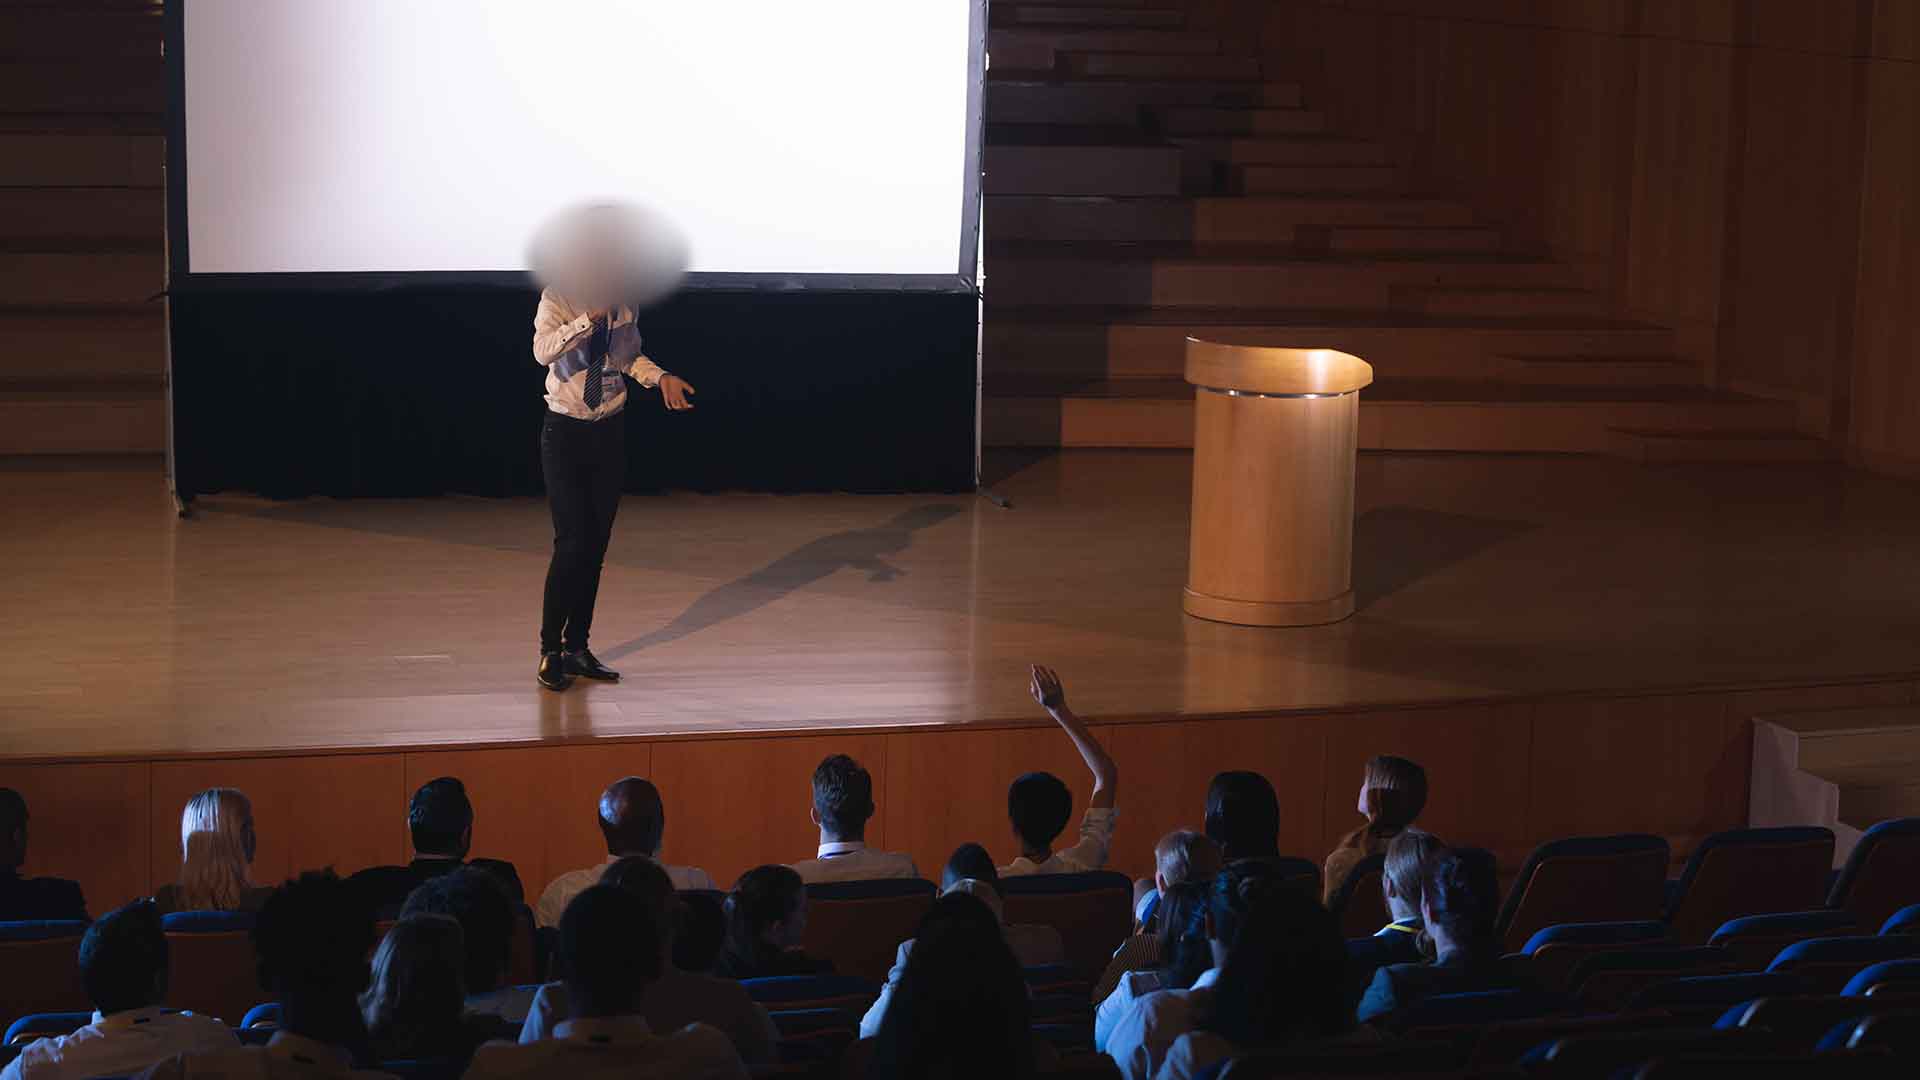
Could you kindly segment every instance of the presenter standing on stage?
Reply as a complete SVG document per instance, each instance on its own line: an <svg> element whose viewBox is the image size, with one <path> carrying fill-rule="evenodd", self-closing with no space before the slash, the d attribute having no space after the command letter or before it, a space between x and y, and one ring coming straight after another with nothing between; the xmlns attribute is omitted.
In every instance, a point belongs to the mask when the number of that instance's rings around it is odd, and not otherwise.
<svg viewBox="0 0 1920 1080"><path fill-rule="evenodd" d="M619 674L601 663L589 650L589 637L600 576L626 474L625 416L628 374L644 388L659 388L667 410L690 410L694 388L644 356L633 308L622 306L591 309L573 304L550 288L543 291L534 323L533 354L548 370L545 385L546 412L540 439L542 469L554 526L554 550L546 578L540 635L539 684L552 690L566 690L577 677L617 682Z"/></svg>

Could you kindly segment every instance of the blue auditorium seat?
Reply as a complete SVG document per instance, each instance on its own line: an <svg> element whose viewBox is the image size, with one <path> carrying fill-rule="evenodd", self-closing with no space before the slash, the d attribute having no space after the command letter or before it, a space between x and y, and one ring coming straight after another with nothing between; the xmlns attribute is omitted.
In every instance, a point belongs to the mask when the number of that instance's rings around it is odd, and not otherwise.
<svg viewBox="0 0 1920 1080"><path fill-rule="evenodd" d="M1615 1011L1625 1007L1639 992L1656 983L1680 977L1731 974L1739 969L1736 960L1724 950L1708 946L1670 947L1599 953L1584 960L1573 971L1569 983L1581 1006L1598 1011Z"/></svg>
<svg viewBox="0 0 1920 1080"><path fill-rule="evenodd" d="M1776 1046L1783 1052L1802 1053L1811 1051L1833 1026L1844 1021L1857 1021L1874 1010L1868 999L1839 997L1833 994L1763 998L1730 1008L1714 1025L1718 1028L1745 1028L1769 1031Z"/></svg>
<svg viewBox="0 0 1920 1080"><path fill-rule="evenodd" d="M1353 867L1342 882L1336 883L1328 907L1339 923L1343 938L1354 939L1370 936L1389 920L1384 898L1384 854L1373 854L1363 859Z"/></svg>
<svg viewBox="0 0 1920 1080"><path fill-rule="evenodd" d="M1048 925L1060 932L1068 964L1080 978L1090 983L1099 977L1114 952L1133 931L1132 882L1126 875L1106 870L1085 873L1032 875L1002 878L999 884L1007 923Z"/></svg>
<svg viewBox="0 0 1920 1080"><path fill-rule="evenodd" d="M90 1003L79 979L76 949L89 923L77 920L0 921L0 973L0 1017L16 1017L34 1013L74 1011L90 1008Z"/></svg>
<svg viewBox="0 0 1920 1080"><path fill-rule="evenodd" d="M265 1028L278 1028L281 1020L281 1005L275 1001L255 1005L247 1010L238 1026L242 1029Z"/></svg>
<svg viewBox="0 0 1920 1080"><path fill-rule="evenodd" d="M809 954L832 961L836 972L882 981L890 971L899 945L916 934L919 923L931 906L937 889L932 882L924 879L881 879L807 885L808 920L802 945Z"/></svg>
<svg viewBox="0 0 1920 1080"><path fill-rule="evenodd" d="M1881 927L1879 933L1883 935L1898 934L1920 934L1920 902L1906 906L1893 913Z"/></svg>
<svg viewBox="0 0 1920 1080"><path fill-rule="evenodd" d="M1859 971L1850 978L1841 990L1842 996L1868 996L1870 992L1879 993L1920 994L1920 957L1877 962Z"/></svg>
<svg viewBox="0 0 1920 1080"><path fill-rule="evenodd" d="M1707 944L1729 950L1746 968L1764 968L1785 947L1799 941L1846 935L1856 929L1855 920L1848 912L1824 909L1743 917L1725 922L1710 938Z"/></svg>
<svg viewBox="0 0 1920 1080"><path fill-rule="evenodd" d="M1768 966L1767 971L1794 974L1804 980L1814 993L1837 993L1860 970L1883 961L1920 956L1920 937L1896 935L1887 937L1842 937L1814 939L1795 943L1782 950Z"/></svg>
<svg viewBox="0 0 1920 1080"><path fill-rule="evenodd" d="M1585 958L1603 953L1666 945L1669 930L1662 921L1642 921L1560 924L1542 929L1531 936L1521 950L1528 975L1543 988L1557 992L1572 989L1572 972Z"/></svg>
<svg viewBox="0 0 1920 1080"><path fill-rule="evenodd" d="M1684 944L1703 944L1728 920L1745 916L1814 909L1824 902L1833 861L1834 837L1830 829L1819 827L1788 827L1729 830L1708 836L1690 857L1676 884L1665 917L1675 940Z"/></svg>
<svg viewBox="0 0 1920 1080"><path fill-rule="evenodd" d="M185 911L162 916L162 928L168 940L170 957L167 1005L234 1023L264 995L257 981L257 960L250 934L256 918L249 912Z"/></svg>
<svg viewBox="0 0 1920 1080"><path fill-rule="evenodd" d="M855 1009L864 1012L881 993L881 983L860 976L835 974L816 974L812 975L778 976L748 979L741 982L751 998L771 1011L783 1011L833 1009Z"/></svg>
<svg viewBox="0 0 1920 1080"><path fill-rule="evenodd" d="M1724 975L1688 976L1663 980L1646 986L1628 1000L1627 1010L1631 1012L1649 1012L1662 1011L1678 1015L1698 1015L1709 1022L1731 1007L1745 1004L1762 997L1800 995L1806 992L1805 984L1792 975L1760 972L1744 972Z"/></svg>
<svg viewBox="0 0 1920 1080"><path fill-rule="evenodd" d="M1653 835L1625 834L1612 836L1567 838L1542 844L1530 854L1510 890L1496 922L1497 939L1506 951L1518 951L1536 931L1555 924L1650 920L1660 919L1664 909L1669 848L1665 839Z"/></svg>
<svg viewBox="0 0 1920 1080"><path fill-rule="evenodd" d="M1878 823L1864 832L1835 882L1827 900L1827 906L1848 910L1861 927L1877 927L1920 895L1920 818L1901 818Z"/></svg>
<svg viewBox="0 0 1920 1080"><path fill-rule="evenodd" d="M91 1022L92 1012L69 1011L30 1014L14 1020L7 1028L0 1042L7 1046L19 1046L38 1038L68 1035Z"/></svg>
<svg viewBox="0 0 1920 1080"><path fill-rule="evenodd" d="M1565 995L1524 990L1495 990L1455 994L1437 995L1420 1000L1393 1014L1393 1026L1405 1032L1431 1028L1446 1028L1539 1018L1568 1012L1572 1004Z"/></svg>

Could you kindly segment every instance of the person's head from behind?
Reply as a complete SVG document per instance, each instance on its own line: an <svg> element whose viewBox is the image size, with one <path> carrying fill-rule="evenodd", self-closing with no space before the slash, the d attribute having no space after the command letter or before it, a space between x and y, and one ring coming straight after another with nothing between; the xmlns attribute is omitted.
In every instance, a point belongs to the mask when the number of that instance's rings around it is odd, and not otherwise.
<svg viewBox="0 0 1920 1080"><path fill-rule="evenodd" d="M1228 862L1250 858L1271 858L1278 855L1279 808L1276 791L1263 775L1249 771L1228 771L1216 775L1210 785L1205 806L1205 834L1220 847L1222 858Z"/></svg>
<svg viewBox="0 0 1920 1080"><path fill-rule="evenodd" d="M638 1014L645 989L663 973L663 934L656 911L635 893L623 888L602 884L585 889L570 902L559 923L558 954L562 980L568 989L575 1017L611 1017Z"/></svg>
<svg viewBox="0 0 1920 1080"><path fill-rule="evenodd" d="M16 871L25 862L29 817L27 803L19 792L11 788L0 787L0 871Z"/></svg>
<svg viewBox="0 0 1920 1080"><path fill-rule="evenodd" d="M854 759L842 753L824 758L812 774L812 820L821 829L823 838L832 841L863 841L867 822L875 812L870 773Z"/></svg>
<svg viewBox="0 0 1920 1080"><path fill-rule="evenodd" d="M983 846L975 842L968 842L957 847L943 867L941 881L942 892L952 889L960 881L972 879L981 882L998 890L1000 877L992 858Z"/></svg>
<svg viewBox="0 0 1920 1080"><path fill-rule="evenodd" d="M1427 798L1427 777L1423 767L1409 759L1388 755L1372 757L1366 764L1356 809L1368 820L1371 831L1383 833L1397 832L1411 825L1423 809Z"/></svg>
<svg viewBox="0 0 1920 1080"><path fill-rule="evenodd" d="M1161 986L1175 988L1190 987L1197 978L1214 966L1214 955L1209 931L1212 878L1186 881L1170 886L1163 892L1158 915L1162 945Z"/></svg>
<svg viewBox="0 0 1920 1080"><path fill-rule="evenodd" d="M295 1034L338 1044L360 1033L342 1029L348 1017L362 1030L356 999L370 981L368 954L373 942L373 917L361 893L329 870L305 873L277 888L260 909L252 935L257 958L259 983L269 998L282 1004L282 1025Z"/></svg>
<svg viewBox="0 0 1920 1080"><path fill-rule="evenodd" d="M1220 870L1222 863L1219 845L1204 835L1191 829L1180 829L1163 836L1155 848L1155 886L1163 895L1173 886L1188 881L1208 881Z"/></svg>
<svg viewBox="0 0 1920 1080"><path fill-rule="evenodd" d="M1050 853L1053 843L1070 821L1073 808L1073 796L1066 784L1055 775L1045 772L1029 772L1015 779L1008 790L1008 813L1013 832L1021 845L1023 856Z"/></svg>
<svg viewBox="0 0 1920 1080"><path fill-rule="evenodd" d="M169 955L158 909L151 901L143 900L118 908L90 924L79 946L78 963L82 986L97 1012L107 1016L160 1003L166 995Z"/></svg>
<svg viewBox="0 0 1920 1080"><path fill-rule="evenodd" d="M804 882L795 870L783 865L762 865L743 874L725 900L728 923L728 948L742 957L756 956L770 950L784 950L797 947L803 938L806 924L806 895Z"/></svg>
<svg viewBox="0 0 1920 1080"><path fill-rule="evenodd" d="M723 898L709 892L698 892L676 897L679 906L672 956L672 964L679 970L706 973L714 969L726 944L727 934L727 917Z"/></svg>
<svg viewBox="0 0 1920 1080"><path fill-rule="evenodd" d="M1334 1036L1353 1026L1350 1005L1343 990L1348 958L1337 920L1305 889L1269 886L1253 892L1242 916L1232 945L1220 965L1220 975L1201 1024L1239 1047L1273 1046Z"/></svg>
<svg viewBox="0 0 1920 1080"><path fill-rule="evenodd" d="M1271 864L1263 860L1249 860L1229 864L1213 877L1208 889L1207 930L1214 966L1219 967L1224 963L1246 923L1251 910L1267 893L1282 889L1298 889L1278 876Z"/></svg>
<svg viewBox="0 0 1920 1080"><path fill-rule="evenodd" d="M1395 922L1419 917L1420 912L1421 884L1426 863L1446 847L1439 838L1423 830L1407 829L1390 841L1385 855L1382 876L1382 888L1389 915Z"/></svg>
<svg viewBox="0 0 1920 1080"><path fill-rule="evenodd" d="M664 830L664 808L658 789L646 779L630 776L616 781L603 791L598 804L598 822L609 854L616 857L631 856L655 857L662 847Z"/></svg>
<svg viewBox="0 0 1920 1080"><path fill-rule="evenodd" d="M446 915L417 915L396 921L374 953L370 985L359 998L365 1022L372 1036L405 1047L457 1028L464 1012L466 993L464 936L458 922Z"/></svg>
<svg viewBox="0 0 1920 1080"><path fill-rule="evenodd" d="M647 905L663 935L662 944L666 955L671 956L678 922L679 903L675 888L668 873L653 859L643 856L625 856L609 864L603 872L599 883L628 891Z"/></svg>
<svg viewBox="0 0 1920 1080"><path fill-rule="evenodd" d="M1442 959L1457 951L1479 955L1491 948L1498 885L1492 859L1487 853L1464 849L1443 849L1424 862L1421 880L1420 905L1424 928Z"/></svg>
<svg viewBox="0 0 1920 1080"><path fill-rule="evenodd" d="M442 777L427 782L415 792L409 803L408 818L413 849L418 855L464 859L471 848L474 819L474 810L463 783L458 778Z"/></svg>
<svg viewBox="0 0 1920 1080"><path fill-rule="evenodd" d="M463 976L469 994L487 993L501 986L508 969L510 947L516 917L511 899L496 878L484 871L465 866L420 884L408 897L399 913L402 920L421 915L440 915L452 918L461 926L464 950Z"/></svg>
<svg viewBox="0 0 1920 1080"><path fill-rule="evenodd" d="M997 916L976 897L955 891L937 898L916 930L914 944L876 1040L874 1076L951 1078L1026 1075L1033 1071L1029 1001L1020 967L1004 939Z"/></svg>
<svg viewBox="0 0 1920 1080"><path fill-rule="evenodd" d="M257 843L251 803L243 793L231 788L212 788L192 796L184 807L181 820L181 841L183 856L179 884L179 906L186 909L233 910L240 908L244 894L251 886L250 869Z"/></svg>

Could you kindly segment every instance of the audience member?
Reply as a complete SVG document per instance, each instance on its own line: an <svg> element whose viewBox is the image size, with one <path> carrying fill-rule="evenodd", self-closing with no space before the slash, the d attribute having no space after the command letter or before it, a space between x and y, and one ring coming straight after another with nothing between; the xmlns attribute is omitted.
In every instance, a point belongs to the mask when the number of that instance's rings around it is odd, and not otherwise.
<svg viewBox="0 0 1920 1080"><path fill-rule="evenodd" d="M667 935L655 911L635 893L609 885L596 885L577 894L560 921L558 950L572 1018L554 1025L552 1038L526 1043L492 1043L480 1048L465 1076L470 1080L564 1076L572 1080L619 1077L629 1080L725 1078L743 1080L748 1072L725 1034L704 1024L694 1024L669 1033L656 1033L643 1012L647 989L664 971L663 943Z"/></svg>
<svg viewBox="0 0 1920 1080"><path fill-rule="evenodd" d="M1214 965L1207 927L1212 877L1168 885L1159 912L1159 929L1147 936L1160 941L1154 965L1128 969L1116 974L1110 989L1095 988L1094 1050L1105 1053L1115 1028L1141 998L1158 990L1191 988L1196 980Z"/></svg>
<svg viewBox="0 0 1920 1080"><path fill-rule="evenodd" d="M29 814L25 798L12 788L0 788L0 921L23 920L86 920L87 914L81 887L73 881L57 878L29 878L21 876L20 869L27 859Z"/></svg>
<svg viewBox="0 0 1920 1080"><path fill-rule="evenodd" d="M1492 929L1497 885L1491 858L1480 852L1444 850L1425 861L1420 886L1421 920L1436 955L1431 963L1400 963L1378 969L1358 1006L1358 1020L1392 1026L1392 1013L1433 995L1505 988L1515 985L1513 974L1501 963Z"/></svg>
<svg viewBox="0 0 1920 1080"><path fill-rule="evenodd" d="M82 1080L95 1076L127 1076L178 1054L220 1050L239 1045L231 1029L217 1019L163 1008L168 976L168 947L154 903L139 901L106 914L88 928L80 943L78 960L81 982L95 1010L89 1023L68 1035L32 1041L0 1073L0 1080Z"/></svg>
<svg viewBox="0 0 1920 1080"><path fill-rule="evenodd" d="M1382 885L1389 921L1374 937L1393 944L1386 947L1387 955L1399 957L1386 962L1420 962L1430 945L1426 938L1421 915L1421 884L1427 863L1446 848L1438 837L1422 830L1409 828L1393 839L1387 849L1382 878Z"/></svg>
<svg viewBox="0 0 1920 1080"><path fill-rule="evenodd" d="M1396 756L1382 755L1371 758L1366 764L1356 809L1366 820L1362 826L1347 834L1325 860L1323 879L1323 901L1331 904L1334 895L1358 864L1369 856L1385 854L1391 841L1409 827L1423 809L1427 798L1427 777L1424 769L1413 761Z"/></svg>
<svg viewBox="0 0 1920 1080"><path fill-rule="evenodd" d="M1205 834L1219 846L1223 860L1229 863L1251 858L1278 859L1279 806L1276 791L1263 775L1249 771L1228 771L1217 774L1211 782L1206 800L1204 826Z"/></svg>
<svg viewBox="0 0 1920 1080"><path fill-rule="evenodd" d="M1211 883L1204 917L1210 965L1185 989L1173 986L1146 994L1119 1019L1108 1038L1105 1051L1114 1059L1126 1080L1152 1080L1174 1042L1192 1028L1195 1010L1203 1007L1220 975L1220 963L1231 952L1260 897L1283 888L1270 861L1249 857L1229 864Z"/></svg>
<svg viewBox="0 0 1920 1080"><path fill-rule="evenodd" d="M531 1006L535 987L507 985L512 941L518 915L515 906L496 877L473 867L462 867L428 880L413 891L400 911L400 919L429 915L448 916L460 924L464 954L463 974L467 1012L517 1023L523 1021Z"/></svg>
<svg viewBox="0 0 1920 1080"><path fill-rule="evenodd" d="M1027 989L1018 963L1005 941L994 913L976 897L952 891L936 900L917 930L914 947L877 1034L869 1076L882 1080L967 1079L978 1077L1028 1077L1034 1074L1036 1054Z"/></svg>
<svg viewBox="0 0 1920 1080"><path fill-rule="evenodd" d="M1222 866L1218 845L1201 833L1182 828L1166 835L1155 845L1155 877L1135 881L1134 932L1115 953L1094 989L1094 1001L1104 1000L1117 987L1121 975L1129 971L1150 969L1159 965L1167 937L1159 931L1157 914L1163 892L1172 885L1189 880L1208 882Z"/></svg>
<svg viewBox="0 0 1920 1080"><path fill-rule="evenodd" d="M973 896L987 906L1000 926L1002 936L1022 968L1063 963L1066 957L1064 942L1058 930L1052 926L1025 924L1006 924L1004 916L1004 900L999 891L999 879L990 855L983 846L972 842L961 845L950 857L942 873L942 894L961 893ZM862 1038L873 1037L879 1031L890 1003L903 977L915 944L915 939L909 939L898 946L895 960L880 994L861 1021L860 1031Z"/></svg>
<svg viewBox="0 0 1920 1080"><path fill-rule="evenodd" d="M696 1023L708 1024L726 1034L743 1062L750 1066L776 1064L778 1035L766 1010L753 1000L739 981L681 970L668 959L659 978L646 988L639 1008L652 1030L672 1032ZM601 883L631 892L643 902L663 935L663 956L673 956L680 903L670 877L660 865L645 856L630 856L609 864ZM523 1044L550 1037L556 1025L572 1012L565 983L557 982L541 987L518 1037Z"/></svg>
<svg viewBox="0 0 1920 1080"><path fill-rule="evenodd" d="M644 778L629 776L611 783L600 796L597 807L597 820L609 857L598 865L562 874L546 887L535 908L535 921L540 926L555 927L574 896L599 882L610 863L629 856L656 858L662 846L665 826L664 807L657 787ZM704 870L692 867L664 866L676 889L715 889L714 882Z"/></svg>
<svg viewBox="0 0 1920 1080"><path fill-rule="evenodd" d="M1256 898L1231 949L1216 951L1217 980L1211 994L1196 1002L1192 1029L1173 1042L1155 1080L1190 1080L1215 1064L1244 1053L1265 1050L1304 1050L1355 1041L1377 1041L1378 1036L1366 1029L1357 1030L1341 989L1347 957L1337 920L1313 897L1296 888L1267 889Z"/></svg>
<svg viewBox="0 0 1920 1080"><path fill-rule="evenodd" d="M1019 777L1009 786L1008 811L1014 834L1020 846L1020 856L998 871L1002 877L1085 872L1105 867L1116 822L1117 765L1068 705L1061 681L1051 669L1036 665L1031 670L1030 693L1050 714L1070 738L1093 776L1093 789L1082 819L1079 842L1066 850L1055 851L1052 845L1070 821L1074 797L1065 783L1048 772L1030 772Z"/></svg>
<svg viewBox="0 0 1920 1080"><path fill-rule="evenodd" d="M723 894L711 890L678 892L679 912L672 962L680 970L705 974L713 972L725 943L727 923Z"/></svg>
<svg viewBox="0 0 1920 1080"><path fill-rule="evenodd" d="M454 777L441 777L423 784L408 801L408 824L414 856L406 866L379 866L360 870L350 880L379 917L392 918L416 886L467 865L494 875L513 903L520 903L524 894L518 873L511 863L493 859L467 859L472 846L475 814L463 783Z"/></svg>
<svg viewBox="0 0 1920 1080"><path fill-rule="evenodd" d="M893 878L914 878L920 875L908 855L870 850L865 843L866 824L875 812L871 777L867 770L846 754L835 754L824 759L813 772L811 819L820 832L816 858L791 864L806 883Z"/></svg>
<svg viewBox="0 0 1920 1080"><path fill-rule="evenodd" d="M458 921L446 915L417 915L399 920L384 937L374 954L370 986L359 998L374 1053L379 1060L429 1060L464 1067L476 1047L491 1038L512 1036L511 1030L502 1031L498 1022L466 1013L465 951L464 936Z"/></svg>
<svg viewBox="0 0 1920 1080"><path fill-rule="evenodd" d="M369 982L368 952L373 942L373 920L361 892L329 872L307 873L275 890L260 911L252 934L264 996L281 1004L280 1027L266 1045L179 1055L157 1065L145 1075L158 1080L185 1080L189 1078L285 1077L318 1078L353 1075L356 1065L370 1062L371 1050L357 997Z"/></svg>
<svg viewBox="0 0 1920 1080"><path fill-rule="evenodd" d="M250 800L240 791L229 788L213 788L196 794L186 802L181 821L182 862L178 882L161 887L153 899L162 915L180 911L258 911L273 889L254 886L250 875L256 847L256 835Z"/></svg>
<svg viewBox="0 0 1920 1080"><path fill-rule="evenodd" d="M831 964L808 955L799 947L805 933L807 906L805 884L791 866L765 865L746 871L726 898L727 936L713 973L735 979L820 973L831 970Z"/></svg>

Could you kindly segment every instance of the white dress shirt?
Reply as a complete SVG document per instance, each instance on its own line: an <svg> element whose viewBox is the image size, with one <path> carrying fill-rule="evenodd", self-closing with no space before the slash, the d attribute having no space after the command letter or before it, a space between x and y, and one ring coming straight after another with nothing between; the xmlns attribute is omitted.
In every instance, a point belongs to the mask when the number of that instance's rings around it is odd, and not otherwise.
<svg viewBox="0 0 1920 1080"><path fill-rule="evenodd" d="M473 1015L494 1017L514 1023L522 1023L530 1013L539 988L537 984L502 987L492 991L469 995L465 1002L466 1012Z"/></svg>
<svg viewBox="0 0 1920 1080"><path fill-rule="evenodd" d="M1174 1043L1193 1028L1194 998L1198 994L1204 1000L1219 977L1218 969L1210 969L1198 978L1190 989L1161 989L1145 994L1116 1023L1108 1039L1106 1052L1116 1063L1125 1080L1153 1080Z"/></svg>
<svg viewBox="0 0 1920 1080"><path fill-rule="evenodd" d="M900 853L881 852L868 848L863 840L825 842L819 845L816 858L790 864L806 883L815 883L895 878L918 878L919 874L910 856Z"/></svg>
<svg viewBox="0 0 1920 1080"><path fill-rule="evenodd" d="M389 1074L371 1070L354 1070L350 1051L282 1030L276 1033L266 1046L249 1046L212 1052L193 1053L172 1057L143 1074L143 1080L337 1080L341 1078L398 1080Z"/></svg>
<svg viewBox="0 0 1920 1080"><path fill-rule="evenodd" d="M504 1080L563 1077L569 1080L593 1080L616 1077L636 1080L744 1080L749 1074L724 1033L700 1023L666 1036L655 1035L641 1016L565 1020L554 1028L553 1038L531 1043L490 1042L477 1049L464 1080Z"/></svg>
<svg viewBox="0 0 1920 1080"><path fill-rule="evenodd" d="M599 406L587 406L585 386L593 334L592 315L549 289L542 292L534 323L533 354L536 361L548 368L545 398L550 411L576 419L601 420L619 413L626 403L626 386L620 375L624 371L644 387L653 388L666 373L643 354L632 308L614 308L605 319L608 323L607 351L603 366Z"/></svg>
<svg viewBox="0 0 1920 1080"><path fill-rule="evenodd" d="M155 1006L103 1015L96 1010L90 1023L67 1035L42 1038L26 1045L19 1056L0 1071L0 1080L83 1080L90 1077L131 1075L175 1055L235 1048L239 1043L231 1028L217 1019Z"/></svg>
<svg viewBox="0 0 1920 1080"><path fill-rule="evenodd" d="M610 855L607 860L596 866L562 874L547 886L534 908L536 924L545 927L557 927L566 907L578 894L599 883L606 869L617 858ZM713 890L717 887L707 872L699 868L661 864L676 890Z"/></svg>
<svg viewBox="0 0 1920 1080"><path fill-rule="evenodd" d="M1120 1020L1130 1012L1141 998L1164 987L1158 970L1127 971L1122 974L1114 990L1101 1001L1096 1010L1094 1022L1093 1048L1097 1052L1105 1053L1110 1039Z"/></svg>
<svg viewBox="0 0 1920 1080"><path fill-rule="evenodd" d="M740 981L673 969L648 986L639 1007L653 1029L674 1030L696 1023L710 1025L727 1036L744 1063L750 1065L776 1065L779 1036L766 1009L752 999ZM522 1026L519 1041L527 1044L549 1038L571 1012L569 993L563 983L555 982L541 986Z"/></svg>
<svg viewBox="0 0 1920 1080"><path fill-rule="evenodd" d="M999 870L1000 877L1077 873L1099 870L1106 866L1118 812L1116 808L1090 808L1083 813L1079 841L1070 848L1053 852L1046 860L1036 863L1023 855Z"/></svg>

